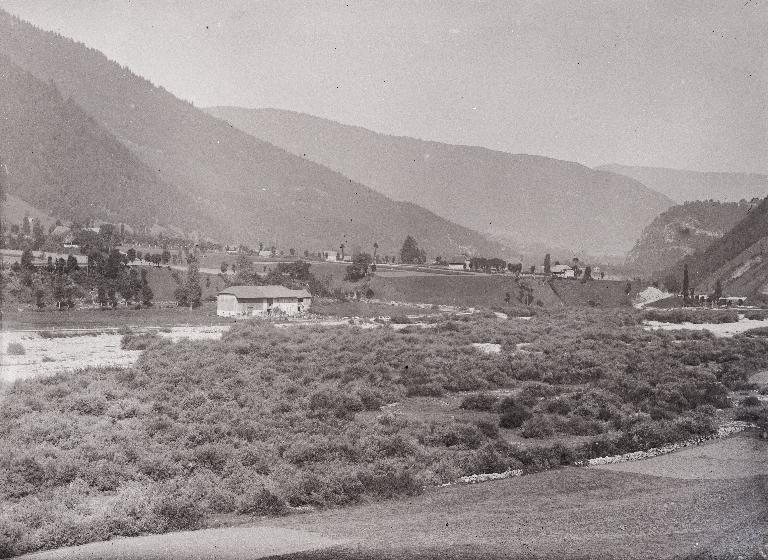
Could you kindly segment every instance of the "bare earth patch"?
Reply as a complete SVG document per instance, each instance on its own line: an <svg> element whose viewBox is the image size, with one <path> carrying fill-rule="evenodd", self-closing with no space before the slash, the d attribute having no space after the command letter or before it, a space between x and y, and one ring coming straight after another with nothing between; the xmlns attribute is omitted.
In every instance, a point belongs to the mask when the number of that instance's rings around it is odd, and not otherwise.
<svg viewBox="0 0 768 560"><path fill-rule="evenodd" d="M108 366L125 367L131 366L137 359L140 351L122 349L120 344L122 336L115 331L66 329L67 336L59 338L47 338L40 336L39 332L26 330L0 332L0 383L41 376L55 375L60 372L92 367ZM170 328L170 332L160 332L161 336L169 338L175 342L183 338L194 340L218 339L230 326L185 326ZM7 349L9 343L20 343L25 349L25 355L16 355L8 354Z"/></svg>
<svg viewBox="0 0 768 560"><path fill-rule="evenodd" d="M666 323L657 321L647 320L643 322L645 329L650 330L658 329L667 330L708 330L718 337L731 337L737 334L745 332L751 329L768 326L768 320L763 320L747 319L741 316L739 321L734 323L706 323L696 324L687 322L681 323Z"/></svg>
<svg viewBox="0 0 768 560"><path fill-rule="evenodd" d="M735 479L768 474L768 442L744 435L739 435L698 446L682 449L666 455L662 455L643 460L594 466L590 468L674 478L702 480L713 479Z"/></svg>
<svg viewBox="0 0 768 560"><path fill-rule="evenodd" d="M233 527L179 532L166 534L117 539L73 547L68 547L22 556L31 560L95 560L102 559L139 560L206 560L210 559L225 560L248 560L281 554L286 554L337 545L344 541L326 537L310 531L273 527Z"/></svg>

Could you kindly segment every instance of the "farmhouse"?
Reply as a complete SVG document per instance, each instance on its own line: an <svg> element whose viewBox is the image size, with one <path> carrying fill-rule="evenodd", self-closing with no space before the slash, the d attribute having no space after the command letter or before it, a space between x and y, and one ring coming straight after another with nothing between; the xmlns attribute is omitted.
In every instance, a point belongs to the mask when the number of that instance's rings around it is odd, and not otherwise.
<svg viewBox="0 0 768 560"><path fill-rule="evenodd" d="M550 270L553 277L562 278L575 278L575 274L574 269L567 265L557 264L559 265L553 265Z"/></svg>
<svg viewBox="0 0 768 560"><path fill-rule="evenodd" d="M327 262L336 262L340 260L338 253L334 250L329 250L323 252L324 257Z"/></svg>
<svg viewBox="0 0 768 560"><path fill-rule="evenodd" d="M448 270L468 270L470 262L468 258L464 256L456 256L449 259L448 264Z"/></svg>
<svg viewBox="0 0 768 560"><path fill-rule="evenodd" d="M305 312L311 305L311 294L305 290L294 290L280 286L233 286L220 291L217 296L217 315L225 317L249 316L296 315Z"/></svg>

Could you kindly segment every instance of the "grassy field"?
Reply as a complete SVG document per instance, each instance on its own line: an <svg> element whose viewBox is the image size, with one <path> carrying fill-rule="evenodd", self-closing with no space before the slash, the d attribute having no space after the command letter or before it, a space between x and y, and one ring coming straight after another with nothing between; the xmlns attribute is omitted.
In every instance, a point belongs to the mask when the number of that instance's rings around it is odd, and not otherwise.
<svg viewBox="0 0 768 560"><path fill-rule="evenodd" d="M88 309L60 310L52 309L19 311L12 309L3 309L3 329L10 330L34 329L39 330L61 329L117 328L127 326L143 326L150 327L157 326L233 324L232 320L216 316L216 303L207 302L195 309L172 307L166 308L154 307L135 310L122 308L114 309Z"/></svg>

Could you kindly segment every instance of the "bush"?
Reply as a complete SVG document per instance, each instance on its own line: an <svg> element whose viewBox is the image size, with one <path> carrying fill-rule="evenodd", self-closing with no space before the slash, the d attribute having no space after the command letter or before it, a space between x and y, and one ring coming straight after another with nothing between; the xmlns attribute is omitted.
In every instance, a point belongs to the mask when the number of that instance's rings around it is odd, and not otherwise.
<svg viewBox="0 0 768 560"><path fill-rule="evenodd" d="M26 353L25 347L20 343L14 342L10 342L7 347L7 355L25 355Z"/></svg>
<svg viewBox="0 0 768 560"><path fill-rule="evenodd" d="M759 406L761 402L757 396L753 395L749 395L741 401L740 406L745 407Z"/></svg>
<svg viewBox="0 0 768 560"><path fill-rule="evenodd" d="M553 436L555 432L553 424L548 415L538 414L526 420L522 423L521 435L526 438L547 438Z"/></svg>
<svg viewBox="0 0 768 560"><path fill-rule="evenodd" d="M643 313L644 320L649 320L667 323L676 323L678 324L687 322L696 324L715 323L731 323L738 322L739 318L738 312L734 310L681 309L671 309L667 310L655 309L648 309Z"/></svg>
<svg viewBox="0 0 768 560"><path fill-rule="evenodd" d="M488 393L479 393L465 396L460 405L460 408L469 410L490 411L494 410L496 407L498 399L495 395Z"/></svg>
<svg viewBox="0 0 768 560"><path fill-rule="evenodd" d="M412 322L407 316L403 315L395 315L391 316L390 321L393 324L411 324Z"/></svg>
<svg viewBox="0 0 768 560"><path fill-rule="evenodd" d="M499 403L498 410L501 415L499 423L500 427L510 429L514 429L522 426L525 421L531 417L531 411L525 406L517 401L512 397L507 397Z"/></svg>
<svg viewBox="0 0 768 560"><path fill-rule="evenodd" d="M284 515L288 510L287 506L283 500L264 487L253 487L247 489L237 497L236 506L236 511L241 514L264 515Z"/></svg>
<svg viewBox="0 0 768 560"><path fill-rule="evenodd" d="M150 333L136 334L129 333L122 336L121 343L121 348L125 350L145 350L151 346L161 341L161 337L155 332Z"/></svg>

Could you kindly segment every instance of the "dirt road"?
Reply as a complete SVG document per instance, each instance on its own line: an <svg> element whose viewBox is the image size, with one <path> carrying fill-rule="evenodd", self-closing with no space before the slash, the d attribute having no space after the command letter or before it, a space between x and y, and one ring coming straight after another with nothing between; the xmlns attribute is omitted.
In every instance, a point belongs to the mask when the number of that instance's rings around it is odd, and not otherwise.
<svg viewBox="0 0 768 560"><path fill-rule="evenodd" d="M21 557L30 560L181 560L249 560L322 548L342 544L343 540L329 538L309 531L275 527L233 527L181 532L120 539L74 547L69 547L28 555Z"/></svg>

